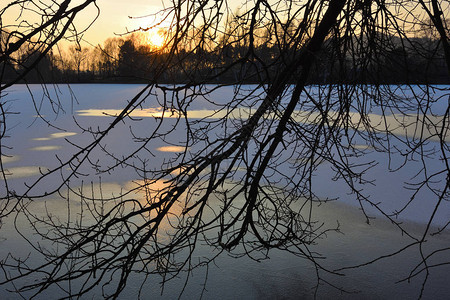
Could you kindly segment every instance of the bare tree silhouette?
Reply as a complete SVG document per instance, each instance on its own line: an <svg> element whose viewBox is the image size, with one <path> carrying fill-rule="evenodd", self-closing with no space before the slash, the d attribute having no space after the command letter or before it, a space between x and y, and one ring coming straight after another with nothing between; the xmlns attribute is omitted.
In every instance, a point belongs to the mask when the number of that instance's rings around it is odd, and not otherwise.
<svg viewBox="0 0 450 300"><path fill-rule="evenodd" d="M1 218L13 215L25 216L35 233L54 246L50 247L30 240L30 245L46 259L37 267L11 255L2 261L3 283L19 283L22 278L38 278L17 287L17 291L35 297L50 287L59 286L69 297L81 297L101 285L105 297L117 298L135 272L144 277L159 275L164 283L184 272L210 264L223 251L253 257L258 253L265 255L272 249L282 249L309 260L316 266L318 282L325 283L319 272L341 272L324 268L309 247L335 228L326 228L312 216L316 205L325 201L316 193L314 176L325 162L334 173L333 179L346 184L368 222L372 219L368 209L374 209L396 226L401 233L409 237L410 243L390 256L415 247L422 258L408 280L423 272L422 293L432 269L450 262L429 263L437 256L449 252L450 247L430 251L424 246L431 234L446 232L448 224L434 231L432 225L436 213L449 198L449 108L441 115L433 115L434 93L440 87L432 86L427 72L419 88L407 79L413 67L412 54L422 57L425 49L414 41L414 34L426 24L436 29L438 38L427 53L427 61L437 60L450 71L450 53L446 18L448 6L444 1L288 1L249 1L234 13L225 0L212 1L175 1L158 14L171 22L161 54L149 61L153 68L148 83L123 109L105 129L79 126L93 136L90 143L77 146L70 159L61 160L57 167L46 171L20 195L8 187L8 179L0 163L5 191L1 195ZM52 2L42 12L40 25L11 28L2 23L1 60L4 80L6 63L23 66L23 71L0 87L0 92L22 80L64 36L79 37L73 23L77 13L96 2L91 0L75 6L66 1L59 5ZM363 188L373 183L365 176L378 162L363 160L365 152L378 152L389 162L388 171L395 171L413 162L421 165L405 188L413 191L410 200L401 211L391 212L372 200ZM155 123L143 136L132 129L124 142L131 143L124 153L108 147L108 136L122 124L140 124L132 114L155 96L162 110L155 112ZM90 176L117 172L131 168L139 177L133 188L112 197L97 194L81 183ZM425 190L435 195L434 209L421 236L412 235L397 218ZM66 219L38 215L29 208L30 202L58 194L69 203L76 200L83 208L70 208ZM150 144L157 140L182 149L180 153L155 168L148 161L153 155ZM191 118L189 107L201 99L217 107L206 116ZM234 96L223 103L212 98L214 91L224 85L234 85ZM34 1L13 1L0 11L0 17L12 8L45 5ZM28 66L16 56L23 47L30 47L37 56ZM218 250L213 256L198 259L195 255L199 242ZM177 86L157 83L179 75L185 81ZM5 138L7 113L2 107L0 142ZM429 169L427 159L438 156L442 163L439 169ZM184 130L184 141L174 141L173 135L177 128ZM311 87L314 78L324 84ZM359 144L368 145L366 150L359 148ZM136 192L146 196L138 199Z"/></svg>

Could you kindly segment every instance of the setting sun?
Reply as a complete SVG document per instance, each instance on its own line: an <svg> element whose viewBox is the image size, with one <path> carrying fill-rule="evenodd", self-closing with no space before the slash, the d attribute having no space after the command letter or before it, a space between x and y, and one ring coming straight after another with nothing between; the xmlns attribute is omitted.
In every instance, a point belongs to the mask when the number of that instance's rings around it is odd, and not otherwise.
<svg viewBox="0 0 450 300"><path fill-rule="evenodd" d="M148 43L155 47L159 49L163 47L165 42L164 31L163 29L154 28L148 32Z"/></svg>

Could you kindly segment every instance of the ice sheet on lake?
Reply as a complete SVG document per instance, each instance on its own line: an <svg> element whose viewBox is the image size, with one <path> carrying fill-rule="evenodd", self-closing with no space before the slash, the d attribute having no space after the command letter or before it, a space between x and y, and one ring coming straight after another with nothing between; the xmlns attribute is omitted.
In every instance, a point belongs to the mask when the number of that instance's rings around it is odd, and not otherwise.
<svg viewBox="0 0 450 300"><path fill-rule="evenodd" d="M327 119L325 124L333 124L336 120L340 120L346 118L346 125L351 129L363 131L368 128L372 128L378 133L387 133L399 135L414 139L429 139L433 141L439 141L439 135L443 134L443 141L450 142L450 132L447 130L441 133L443 124L448 124L450 120L449 116L442 116L411 114L406 115L402 114L381 115L375 114L368 114L364 115L354 112L349 112L344 116L335 111L330 111L324 115ZM191 110L186 112L186 117L190 119L214 119L229 118L246 120L256 111L248 108L238 108L230 112L223 110ZM177 118L181 117L182 113L175 111L166 111L161 108L150 108L144 109L134 110L128 113L130 117ZM292 117L296 122L307 124L320 124L323 120L323 115L318 112L302 111L298 110L293 113ZM111 109L89 109L76 111L79 116L88 116L92 117L107 116L117 116L121 114L123 110ZM272 118L277 118L276 114L270 114L265 117ZM342 127L345 124L338 124Z"/></svg>

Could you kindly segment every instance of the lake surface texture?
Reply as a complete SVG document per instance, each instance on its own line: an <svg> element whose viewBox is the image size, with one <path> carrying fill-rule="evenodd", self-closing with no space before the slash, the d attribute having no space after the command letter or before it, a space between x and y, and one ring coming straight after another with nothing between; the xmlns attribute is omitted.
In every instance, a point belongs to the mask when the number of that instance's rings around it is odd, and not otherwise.
<svg viewBox="0 0 450 300"><path fill-rule="evenodd" d="M284 251L276 250L268 252L268 258L258 261L245 257L234 258L232 253L223 252L209 267L194 269L185 288L186 273L166 283L162 294L159 276L150 277L144 283L139 273L133 274L119 298L125 299L153 299L157 298L174 299L183 291L181 299L270 299L356 299L413 299L419 297L426 276L423 299L448 299L450 294L450 228L436 235L427 234L427 243L409 247L400 253L357 268L339 269L359 265L393 253L412 243L414 239L404 234L373 207L365 206L367 215L373 217L369 225L358 203L342 181L332 179L330 166L325 162L319 165L314 176L315 195L324 199L338 198L338 200L315 205L311 215L326 228L334 228L339 224L339 232L331 231L309 247L309 251L318 253L318 261L326 270L338 270L339 275L320 271L320 282L313 263ZM7 137L2 140L1 155L9 189L21 194L44 172L71 158L78 145L88 145L94 137L82 129L106 128L143 86L120 84L75 84L44 87L53 102L48 99L41 85L16 85L1 97L7 111ZM391 213L401 209L410 199L413 193L406 183L414 177L423 162L420 158L395 172L389 172L403 165L401 154L389 157L362 142L351 146L369 151L358 159L377 162L366 175L374 183L363 186L365 193L385 211ZM163 129L172 130L178 112L162 112L160 105L161 95L156 89L141 107L131 113L132 120L120 123L107 136L104 143L118 155L128 156L134 137L144 136L154 128L159 118L166 118ZM70 183L71 191L64 187L60 189L62 196L71 194L72 207L79 209L77 191L88 190L90 194L102 192L104 198L129 191L140 178L132 168L121 166L110 172L100 174L89 168L79 170L80 174L90 174L72 178ZM34 222L20 214L12 214L2 220L0 231L0 260L12 253L17 257L28 257L29 266L42 263L42 258L30 245L42 244L50 250L53 244L39 239L29 224ZM420 238L426 230L437 200L436 195L423 189L397 219L414 238ZM148 168L155 168L186 149L176 141L185 137L185 127L179 125L171 135L171 140L156 140L149 146ZM379 112L373 111L367 120L381 131L386 127L407 140L417 134L410 125L419 123L416 112L400 118L391 112L382 120ZM39 216L50 215L62 219L67 218L68 202L56 194L28 203L27 209ZM204 118L210 120L219 119L225 116L225 112L217 112L214 104L198 98L189 108L187 118L194 121ZM439 123L449 104L449 86L440 86L433 94L436 100L429 112L428 122ZM433 218L429 232L433 233L450 222L450 203L444 201ZM427 255L445 247L428 262L439 265L404 281L421 262L421 253ZM223 87L211 92L209 96L219 103L225 103L233 94L233 87ZM246 120L257 107L243 106L227 117L240 121ZM313 124L318 116L300 109L293 115L293 121ZM33 190L33 194L44 193L46 189L60 184L58 176L39 183ZM51 287L37 296L38 299L55 299L65 295L58 287ZM443 168L443 158L431 156L423 159L431 172ZM219 250L200 243L195 254L199 257L212 257ZM0 286L0 299L20 299L19 295L8 292L15 287L10 284ZM439 147L438 141L433 139L433 128L424 126L431 129L422 131L423 137L432 136L424 147L433 148ZM92 161L102 161L104 166L109 164L107 155L101 152L92 152ZM88 298L99 299L102 291L94 289ZM359 122L359 115L350 110L349 116L355 124ZM212 138L224 128L214 128L208 135ZM146 196L136 192L128 196L143 200ZM93 222L88 213L84 222ZM5 191L0 190L0 196L5 197ZM24 281L32 282L32 276ZM397 141L392 139L392 148ZM69 164L62 172L69 170ZM445 143L450 141L448 134ZM334 119L331 111L329 118Z"/></svg>

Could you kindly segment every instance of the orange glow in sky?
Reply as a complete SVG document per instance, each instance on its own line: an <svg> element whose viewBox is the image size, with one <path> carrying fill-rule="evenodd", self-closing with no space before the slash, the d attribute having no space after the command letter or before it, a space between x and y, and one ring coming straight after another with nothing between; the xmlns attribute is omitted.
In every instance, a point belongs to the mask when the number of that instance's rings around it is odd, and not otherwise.
<svg viewBox="0 0 450 300"><path fill-rule="evenodd" d="M115 0L99 0L97 3L100 10L100 16L85 34L84 38L91 43L96 44L101 43L108 38L141 28L147 28L156 24L159 20L156 16L152 17L151 14L156 14L163 8L161 0L135 0L131 1ZM159 48L163 42L163 38L152 32L157 30L149 30L150 33L149 42ZM86 23L92 20L93 12L78 16L80 23ZM82 20L79 19L85 19L86 21Z"/></svg>

